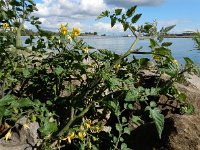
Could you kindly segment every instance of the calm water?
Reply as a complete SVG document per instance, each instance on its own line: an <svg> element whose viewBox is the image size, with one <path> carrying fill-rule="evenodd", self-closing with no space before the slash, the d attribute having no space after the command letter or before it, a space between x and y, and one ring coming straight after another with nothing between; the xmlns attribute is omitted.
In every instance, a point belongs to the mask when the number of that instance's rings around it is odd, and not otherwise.
<svg viewBox="0 0 200 150"><path fill-rule="evenodd" d="M106 49L110 50L119 54L121 54L128 50L134 39L133 37L112 37L104 36L106 37L96 36L92 36L90 37L81 37L83 40L91 46L95 47L97 49ZM184 63L183 57L188 57L192 59L195 63L199 65L200 63L200 51L194 49L194 42L189 38L169 38L164 41L170 42L174 43L169 47L172 51L173 56L182 64ZM142 46L144 48L140 51L150 51L149 47L149 41L147 40L142 40L141 42L140 40L137 46L138 47ZM23 42L26 38L27 37L23 37ZM142 56L137 56L140 57Z"/></svg>
<svg viewBox="0 0 200 150"><path fill-rule="evenodd" d="M120 54L128 50L132 43L134 39L133 37L83 37L83 40L89 44L90 45L98 49L108 49L115 52ZM189 38L169 38L165 40L165 41L174 43L169 47L172 51L172 54L174 58L180 61L180 63L183 63L184 61L183 57L188 57L192 59L195 63L200 64L200 51L194 49L194 42ZM144 48L140 51L150 51L149 45L149 41L147 40L142 40L141 42L140 40L137 46L138 47L142 46Z"/></svg>

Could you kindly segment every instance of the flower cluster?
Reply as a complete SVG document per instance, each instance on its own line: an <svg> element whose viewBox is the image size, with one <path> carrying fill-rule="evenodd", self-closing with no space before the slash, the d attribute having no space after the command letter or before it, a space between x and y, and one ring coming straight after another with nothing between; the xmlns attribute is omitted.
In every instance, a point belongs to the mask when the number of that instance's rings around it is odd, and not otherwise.
<svg viewBox="0 0 200 150"><path fill-rule="evenodd" d="M4 30L9 29L9 24L8 23L4 23L3 26L3 28Z"/></svg>
<svg viewBox="0 0 200 150"><path fill-rule="evenodd" d="M80 126L77 130L73 130L72 132L69 132L67 136L65 136L67 137L61 140L65 140L69 143L72 143L70 142L74 139L78 139L83 141L86 137L91 137L91 138L96 140L96 136L95 138L92 134L97 133L99 133L101 130L100 126L98 124L92 123L93 122L89 119L87 119L83 121Z"/></svg>
<svg viewBox="0 0 200 150"><path fill-rule="evenodd" d="M73 28L72 35L75 36L79 36L80 34L80 28Z"/></svg>
<svg viewBox="0 0 200 150"><path fill-rule="evenodd" d="M63 35L67 35L69 31L67 29L67 25L65 25L61 24L60 29L59 29L61 34Z"/></svg>
<svg viewBox="0 0 200 150"><path fill-rule="evenodd" d="M113 68L117 70L119 70L121 66L120 64L115 64Z"/></svg>
<svg viewBox="0 0 200 150"><path fill-rule="evenodd" d="M68 25L64 25L62 23L59 29L59 33L60 31L61 35L67 35L69 40L71 40L72 35L74 37L75 37L79 36L81 32L80 33L80 28L75 28L75 26L70 34L70 32L67 28Z"/></svg>

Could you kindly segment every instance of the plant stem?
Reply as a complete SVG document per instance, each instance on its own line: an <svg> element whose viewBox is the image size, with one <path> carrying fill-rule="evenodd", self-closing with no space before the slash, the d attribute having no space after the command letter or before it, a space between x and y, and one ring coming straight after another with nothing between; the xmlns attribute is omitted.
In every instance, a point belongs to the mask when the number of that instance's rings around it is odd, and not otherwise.
<svg viewBox="0 0 200 150"><path fill-rule="evenodd" d="M132 53L134 52L134 48L140 39L141 38L137 37L136 38L127 52L122 55L114 62L113 66L116 64L120 64L120 63L122 59L127 57L128 56Z"/></svg>
<svg viewBox="0 0 200 150"><path fill-rule="evenodd" d="M85 115L93 104L92 102L90 105L89 105L84 109L76 116L75 115L75 110L72 106L71 109L71 115L69 120L66 125L57 135L58 136L62 136L64 132L68 130L71 125L76 119L81 117Z"/></svg>
<svg viewBox="0 0 200 150"><path fill-rule="evenodd" d="M70 118L66 125L57 135L58 136L62 136L64 132L64 131L68 130L70 126L76 118L74 114L75 110L74 107L71 107L71 113Z"/></svg>

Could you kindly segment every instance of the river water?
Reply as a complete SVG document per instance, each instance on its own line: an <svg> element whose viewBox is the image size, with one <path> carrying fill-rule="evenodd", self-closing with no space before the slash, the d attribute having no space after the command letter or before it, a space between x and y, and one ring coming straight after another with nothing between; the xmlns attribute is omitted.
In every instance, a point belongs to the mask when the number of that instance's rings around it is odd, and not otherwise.
<svg viewBox="0 0 200 150"><path fill-rule="evenodd" d="M101 36L82 36L79 38L81 38L89 45L97 49L107 49L119 54L121 54L127 51L130 47L134 39L134 37L121 37ZM200 50L195 50L194 47L194 43L192 39L190 38L168 38L164 40L167 42L172 42L173 44L168 48L172 50L172 54L174 58L178 60L181 63L179 64L184 64L184 60L183 57L188 57L192 59L195 63L199 65L200 63ZM149 40L141 40L136 47L138 47L138 48L142 46L144 48L140 51L144 51L146 52L150 51L149 44ZM24 37L23 36L22 41L25 41L26 37ZM136 57L140 57L142 56L138 56ZM149 57L151 56L146 56Z"/></svg>
<svg viewBox="0 0 200 150"><path fill-rule="evenodd" d="M83 37L83 40L89 44L90 45L98 49L108 49L112 51L120 54L123 53L128 50L132 43L134 39L133 37ZM171 49L173 57L178 60L181 64L185 62L184 61L183 57L188 57L192 59L196 64L200 64L200 51L194 49L194 43L192 39L190 38L168 38L164 40L167 42L172 42L173 44L168 48ZM136 47L138 47L138 48L142 46L144 48L140 51L146 51L146 52L150 51L149 45L149 40L141 40Z"/></svg>

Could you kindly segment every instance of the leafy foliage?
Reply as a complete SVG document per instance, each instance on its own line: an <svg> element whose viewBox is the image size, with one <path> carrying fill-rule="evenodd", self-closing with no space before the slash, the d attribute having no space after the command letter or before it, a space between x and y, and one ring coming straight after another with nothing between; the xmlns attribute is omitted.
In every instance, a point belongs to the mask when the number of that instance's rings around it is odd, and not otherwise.
<svg viewBox="0 0 200 150"><path fill-rule="evenodd" d="M1 124L9 124L6 134L8 138L19 119L25 116L29 122L33 122L37 121L40 125L39 131L40 144L40 149L58 149L62 146L83 149L105 149L104 143L107 142L107 149L129 149L123 135L130 135L132 130L129 125L139 126L148 122L151 118L155 124L160 139L164 125L164 117L158 103L157 103L160 95L170 96L173 100L177 100L183 106L181 113L191 113L193 107L185 103L185 95L181 93L175 88L174 83L180 79L185 70L194 70L193 62L188 58L184 58L186 62L185 69L181 70L177 62L173 57L169 46L173 43L163 42L163 37L173 26L162 28L159 32L155 23L149 23L139 26L134 26L141 16L141 14L135 14L137 6L134 6L127 10L125 14L122 14L122 9L116 9L112 15L108 10L104 12L97 18L100 19L106 17L110 18L112 28L117 23L122 23L124 31L130 30L135 37L132 45L124 54L120 55L104 49L97 50L91 53L86 42L76 37L80 34L80 29L76 28L71 31L68 30L68 25L61 25L58 36L53 36L40 29L39 24L39 18L33 16L20 19L29 21L38 28L40 35L39 37L30 36L26 41L31 50L19 48L15 43L17 39L12 35L0 36L0 118ZM24 15L17 15L15 12L22 14L26 12L29 14L36 10L34 2L30 0L14 0L7 4L15 8L14 12L8 9L1 9L0 17L9 25L5 24L1 25L6 33L13 28L22 26L24 21L16 23L15 17L18 18ZM159 76L152 84L146 85L143 74L144 69L156 72ZM151 52L142 51L142 48L136 48L137 42L145 37L149 40L149 45ZM152 56L152 62L147 58L137 58L136 54L147 54ZM162 85L161 81L161 76L167 74L171 80L167 81ZM149 118L144 117L144 113L148 113ZM3 0L1 7L7 5ZM109 121L114 121L114 124L109 125ZM22 9L25 3L26 5L25 9ZM132 56L130 60L126 59L130 56ZM110 131L104 129L110 127ZM19 34L21 29L17 29ZM140 113L135 113L139 110Z"/></svg>

